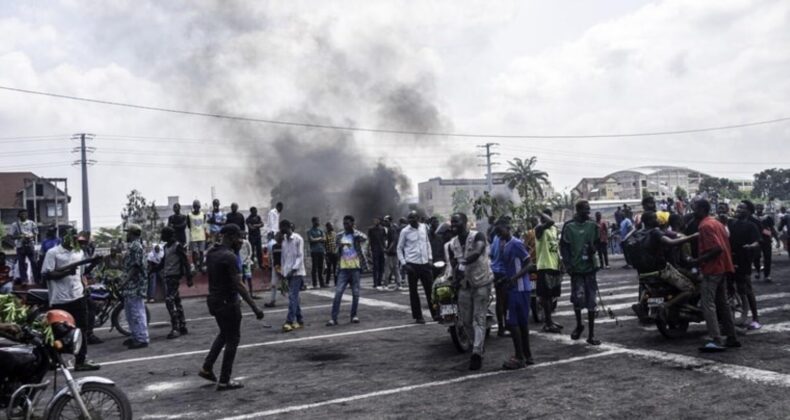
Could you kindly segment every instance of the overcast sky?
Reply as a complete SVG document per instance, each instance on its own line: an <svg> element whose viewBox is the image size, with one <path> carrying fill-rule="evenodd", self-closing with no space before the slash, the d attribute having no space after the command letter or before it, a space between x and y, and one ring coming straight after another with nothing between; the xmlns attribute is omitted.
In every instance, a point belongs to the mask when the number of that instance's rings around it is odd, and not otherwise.
<svg viewBox="0 0 790 420"><path fill-rule="evenodd" d="M0 85L135 104L272 119L409 130L530 135L554 135L647 132L718 126L790 116L790 2L782 0L640 1L635 0L383 2L143 1L32 1L0 3ZM69 177L71 219L81 218L79 169L71 166L71 133L94 132L90 190L94 225L115 225L126 194L134 187L161 204L168 195L178 195L185 201L210 199L212 185L223 202L237 201L243 206L269 204L269 186L239 176L247 164L245 143L267 144L276 129L268 125L144 111L0 91L0 171L30 170L41 176ZM548 171L557 191L574 186L582 176L598 176L629 167L660 164L687 166L719 177L746 178L766 167L787 166L790 159L790 122L709 133L640 138L556 140L498 140L501 168L513 157L538 156L538 167ZM414 184L434 176L483 176L474 158L485 138L443 138L356 133L353 140L369 157L401 168ZM319 138L324 134L293 129L293 134ZM258 163L265 171L267 155L262 152ZM22 140L19 136L54 136Z"/></svg>

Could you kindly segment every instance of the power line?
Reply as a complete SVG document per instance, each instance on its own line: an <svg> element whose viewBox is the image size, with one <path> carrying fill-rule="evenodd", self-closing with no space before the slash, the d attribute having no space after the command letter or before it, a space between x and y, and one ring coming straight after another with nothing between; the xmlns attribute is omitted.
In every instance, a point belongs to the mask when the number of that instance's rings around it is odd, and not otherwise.
<svg viewBox="0 0 790 420"><path fill-rule="evenodd" d="M0 86L0 89L15 92L115 106L145 110L206 117L293 127L390 134L447 137L472 138L500 138L523 139L570 139L593 138L616 138L658 136L696 133L718 131L772 124L790 121L790 116L766 120L710 127L676 130L670 130L650 132L583 134L551 135L514 135L490 133L464 133L417 131L344 126L292 121L276 120L202 112L133 104L39 91L4 86Z"/></svg>

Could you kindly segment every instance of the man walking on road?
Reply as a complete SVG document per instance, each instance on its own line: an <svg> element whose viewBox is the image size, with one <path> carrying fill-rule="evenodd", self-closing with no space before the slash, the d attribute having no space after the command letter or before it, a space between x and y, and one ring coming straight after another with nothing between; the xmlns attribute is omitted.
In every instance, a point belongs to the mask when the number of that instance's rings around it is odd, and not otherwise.
<svg viewBox="0 0 790 420"><path fill-rule="evenodd" d="M369 246L371 251L373 278L373 285L376 290L386 290L382 283L385 265L386 231L378 217L373 218L373 225L368 231Z"/></svg>
<svg viewBox="0 0 790 420"><path fill-rule="evenodd" d="M343 219L343 223L344 231L337 236L336 241L336 247L340 256L339 267L339 271L332 309L331 318L326 325L331 326L337 325L337 319L339 312L341 300L347 286L350 284L352 290L351 323L360 323L359 319L357 315L360 293L360 278L362 262L364 256L362 248L365 241L367 240L363 234L354 228L355 218L350 215L346 215Z"/></svg>
<svg viewBox="0 0 790 420"><path fill-rule="evenodd" d="M575 206L576 212L573 219L565 223L561 236L560 249L563 261L571 277L571 300L573 304L576 321L576 327L570 336L574 340L579 339L584 330L581 313L582 309L586 309L588 317L588 336L587 343L593 345L600 345L600 341L594 337L594 326L598 288L596 276L595 251L598 240L598 226L590 218L590 206L587 200L579 200Z"/></svg>
<svg viewBox="0 0 790 420"><path fill-rule="evenodd" d="M124 268L125 280L121 292L124 299L124 308L131 335L124 343L129 349L135 349L148 347L149 339L145 301L148 283L146 272L146 258L141 240L142 230L138 225L130 224L126 227L128 248L124 258Z"/></svg>
<svg viewBox="0 0 790 420"><path fill-rule="evenodd" d="M452 238L449 245L451 262L453 267L453 280L455 287L458 291L458 311L463 323L467 336L473 340L472 354L469 367L470 370L479 370L482 365L482 361L487 323L486 317L493 278L489 265L486 235L481 232L468 230L468 217L463 213L455 213L451 219L451 226L456 236Z"/></svg>
<svg viewBox="0 0 790 420"><path fill-rule="evenodd" d="M302 237L293 231L293 226L289 220L281 220L279 226L282 235L281 256L281 268L282 274L288 286L288 312L286 321L282 327L283 332L288 332L298 329L303 328L304 324L299 299L299 293L302 287L306 273L304 265L304 243Z"/></svg>
<svg viewBox="0 0 790 420"><path fill-rule="evenodd" d="M209 294L207 298L207 303L210 314L214 317L219 327L219 331L204 361L203 366L198 375L203 378L216 383L217 391L237 389L244 387L241 383L231 380L232 369L237 349L240 339L240 330L242 317L239 300L240 296L249 306L255 314L258 320L263 319L264 314L254 303L242 281L236 254L241 246L241 232L238 226L232 224L223 227L220 232L222 236L222 242L213 247L207 254L207 268L209 280ZM219 381L213 372L213 366L224 347L224 353Z"/></svg>
<svg viewBox="0 0 790 420"><path fill-rule="evenodd" d="M426 226L419 223L417 211L411 211L408 215L408 224L400 232L397 248L398 259L408 275L410 302L412 316L418 324L425 324L418 291L418 281L422 283L429 309L434 320L438 320L431 298L433 277L432 254Z"/></svg>
<svg viewBox="0 0 790 420"><path fill-rule="evenodd" d="M318 217L314 217L311 219L312 225L311 229L307 231L307 236L309 244L311 256L311 271L312 287L315 289L319 287L324 289L326 286L323 275L324 265L324 258L326 251L325 244L326 240L325 233L320 227L320 222Z"/></svg>
<svg viewBox="0 0 790 420"><path fill-rule="evenodd" d="M711 206L707 200L701 199L694 203L694 214L698 224L699 233L698 244L698 257L695 262L699 264L702 276L701 289L701 298L703 311L711 341L698 350L705 352L720 352L729 347L740 347L741 343L737 339L732 312L728 304L726 286L726 277L735 271L731 255L731 251L727 233L724 226L714 218L710 216ZM719 318L727 338L725 342L722 338L719 327Z"/></svg>
<svg viewBox="0 0 790 420"><path fill-rule="evenodd" d="M174 230L168 226L161 230L161 240L165 242L164 249L164 255L160 263L161 264L160 271L165 281L165 302L171 321L171 330L167 337L169 339L173 339L188 333L179 291L180 281L182 277L186 276L188 288L193 286L192 276L184 245L175 239Z"/></svg>

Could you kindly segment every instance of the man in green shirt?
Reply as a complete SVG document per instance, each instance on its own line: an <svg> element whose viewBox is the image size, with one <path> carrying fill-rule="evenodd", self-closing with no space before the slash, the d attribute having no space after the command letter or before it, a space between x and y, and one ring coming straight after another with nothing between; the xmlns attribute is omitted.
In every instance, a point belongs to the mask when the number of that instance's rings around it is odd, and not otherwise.
<svg viewBox="0 0 790 420"><path fill-rule="evenodd" d="M587 309L589 330L587 342L592 345L600 345L600 341L594 338L594 324L598 289L596 277L596 244L599 240L598 227L590 218L591 209L588 200L579 200L575 206L576 212L573 219L564 224L561 237L560 250L563 262L571 278L571 300L573 304L576 321L576 327L570 337L575 340L579 339L584 330L581 314L582 309Z"/></svg>
<svg viewBox="0 0 790 420"><path fill-rule="evenodd" d="M561 295L561 289L562 275L560 271L559 236L559 231L552 217L551 209L544 209L540 214L540 223L535 227L536 243L536 252L534 258L536 262L538 276L537 283L537 296L543 308L545 321L543 331L551 333L560 333L563 327L551 320L553 300Z"/></svg>

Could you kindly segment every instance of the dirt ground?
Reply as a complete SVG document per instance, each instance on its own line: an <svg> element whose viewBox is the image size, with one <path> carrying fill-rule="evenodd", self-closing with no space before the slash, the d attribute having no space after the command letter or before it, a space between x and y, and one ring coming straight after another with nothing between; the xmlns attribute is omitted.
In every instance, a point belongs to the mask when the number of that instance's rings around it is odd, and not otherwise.
<svg viewBox="0 0 790 420"><path fill-rule="evenodd" d="M565 280L556 320L565 326L566 335L547 335L532 325L531 343L536 364L520 371L502 371L501 364L512 352L511 339L497 337L494 332L487 341L483 369L475 373L468 370L469 355L456 353L445 326L434 323L415 325L410 318L408 293L373 291L370 277L364 278L359 324L349 324L350 299L342 303L340 325L326 328L331 302L331 289L303 291L302 306L307 328L291 333L280 332L288 302L281 296L275 308L267 309L265 321L274 327L266 330L245 307L241 346L237 354L233 376L245 384L242 390L220 393L196 374L218 328L201 298L184 300L190 334L175 340L164 339L169 330L164 303L152 303L151 347L132 351L122 346L123 337L107 328L96 331L106 342L89 348L89 358L104 365L98 374L112 379L128 393L137 419L303 418L579 418L788 418L790 409L790 262L786 255L775 256L773 283L754 282L762 314L763 330L744 332L743 348L706 356L697 351L705 336L704 324L692 325L686 338L666 340L652 327L639 326L629 308L637 293L635 271L616 268L599 272L599 283L605 303L615 308L620 322L602 317L595 331L604 344L598 348L568 338L573 325ZM611 267L621 267L624 261L614 258Z"/></svg>

